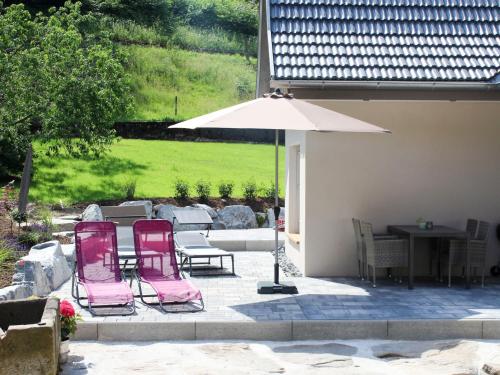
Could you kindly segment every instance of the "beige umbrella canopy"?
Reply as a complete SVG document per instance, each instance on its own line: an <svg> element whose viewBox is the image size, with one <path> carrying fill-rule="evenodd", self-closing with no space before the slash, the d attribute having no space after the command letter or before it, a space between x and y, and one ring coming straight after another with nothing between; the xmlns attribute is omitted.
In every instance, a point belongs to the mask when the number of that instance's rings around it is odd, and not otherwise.
<svg viewBox="0 0 500 375"><path fill-rule="evenodd" d="M275 170L275 219L278 220L280 210L278 198L278 140L279 130L290 130L336 132L379 133L390 133L390 131L368 123L307 102L303 100L295 99L292 95L276 92L261 98L256 99L173 125L169 128L183 128L187 129L208 128L249 129L276 129ZM275 226L275 249L274 282L258 282L258 292L262 294L280 293L293 294L298 292L293 283L279 282L279 275L278 252L279 248L278 233L278 226L276 221Z"/></svg>
<svg viewBox="0 0 500 375"><path fill-rule="evenodd" d="M295 99L290 95L273 94L266 97L253 100L191 119L172 126L169 128L185 128L189 129L204 128L255 129L295 130L310 131L345 132L376 133L390 133L390 131L365 122L310 103L303 100Z"/></svg>

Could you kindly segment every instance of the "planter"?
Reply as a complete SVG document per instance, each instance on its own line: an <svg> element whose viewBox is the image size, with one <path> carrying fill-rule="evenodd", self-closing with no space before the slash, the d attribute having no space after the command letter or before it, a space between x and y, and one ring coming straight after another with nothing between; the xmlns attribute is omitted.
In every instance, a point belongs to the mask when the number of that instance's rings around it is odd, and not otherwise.
<svg viewBox="0 0 500 375"><path fill-rule="evenodd" d="M0 373L13 375L20 374L57 374L58 367L60 340L60 326L59 301L55 298L45 298L43 299L20 300L0 302L0 327L5 333L0 339Z"/></svg>
<svg viewBox="0 0 500 375"><path fill-rule="evenodd" d="M62 364L66 363L67 362L70 350L69 347L69 342L70 342L69 338L67 338L61 340L59 358L59 363Z"/></svg>

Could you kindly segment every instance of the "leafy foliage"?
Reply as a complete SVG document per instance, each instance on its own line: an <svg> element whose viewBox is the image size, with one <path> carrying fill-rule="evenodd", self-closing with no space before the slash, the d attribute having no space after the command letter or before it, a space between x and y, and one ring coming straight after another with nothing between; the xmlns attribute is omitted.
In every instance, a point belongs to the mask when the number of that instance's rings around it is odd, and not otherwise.
<svg viewBox="0 0 500 375"><path fill-rule="evenodd" d="M267 199L270 200L274 200L275 196L275 184L276 183L272 182L268 185L267 185L262 188L262 196ZM280 189L278 189L278 194L279 196Z"/></svg>
<svg viewBox="0 0 500 375"><path fill-rule="evenodd" d="M218 187L218 190L221 198L225 199L229 199L232 196L234 187L234 183L230 182L221 182Z"/></svg>
<svg viewBox="0 0 500 375"><path fill-rule="evenodd" d="M210 195L211 189L211 185L210 183L206 181L200 180L195 184L196 191L201 202L202 201L208 201L208 199Z"/></svg>
<svg viewBox="0 0 500 375"><path fill-rule="evenodd" d="M133 178L126 178L123 182L120 187L124 195L127 200L130 200L134 198L137 184L137 179Z"/></svg>
<svg viewBox="0 0 500 375"><path fill-rule="evenodd" d="M174 184L175 192L175 198L179 200L185 200L189 198L189 189L190 189L189 185L186 181L178 179Z"/></svg>
<svg viewBox="0 0 500 375"><path fill-rule="evenodd" d="M244 198L248 201L253 201L256 199L257 195L257 186L255 182L256 181L248 181L243 184L242 188L243 190L243 194Z"/></svg>
<svg viewBox="0 0 500 375"><path fill-rule="evenodd" d="M125 55L112 44L108 34L100 30L95 16L81 14L80 4L67 2L62 8L51 9L49 15L38 14L33 17L21 3L4 8L0 3L0 145L7 143L15 146L12 160L0 167L0 172L12 173L24 152L28 144L36 137L49 145L49 152L54 153L63 149L74 155L103 152L114 140L113 122L130 110L131 102L128 78L124 71Z"/></svg>

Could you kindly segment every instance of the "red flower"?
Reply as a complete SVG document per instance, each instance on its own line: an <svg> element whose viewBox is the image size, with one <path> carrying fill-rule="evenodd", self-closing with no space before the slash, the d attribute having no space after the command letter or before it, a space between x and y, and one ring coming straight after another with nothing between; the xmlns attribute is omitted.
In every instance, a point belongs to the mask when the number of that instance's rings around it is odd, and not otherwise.
<svg viewBox="0 0 500 375"><path fill-rule="evenodd" d="M75 316L75 311L72 305L69 301L65 300L64 300L60 302L60 312L63 317L71 317Z"/></svg>

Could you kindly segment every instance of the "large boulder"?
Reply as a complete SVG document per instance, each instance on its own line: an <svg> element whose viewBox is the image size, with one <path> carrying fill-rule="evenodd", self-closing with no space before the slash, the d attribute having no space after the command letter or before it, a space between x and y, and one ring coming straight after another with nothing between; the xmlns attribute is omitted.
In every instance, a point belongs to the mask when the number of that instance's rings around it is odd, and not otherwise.
<svg viewBox="0 0 500 375"><path fill-rule="evenodd" d="M225 225L226 229L252 229L258 227L255 214L249 206L239 205L232 205L219 210L218 214L220 218Z"/></svg>
<svg viewBox="0 0 500 375"><path fill-rule="evenodd" d="M91 204L85 209L81 216L82 221L104 221L103 215L101 210L99 206L96 204Z"/></svg>
<svg viewBox="0 0 500 375"><path fill-rule="evenodd" d="M24 278L21 283L30 284L33 286L33 295L40 296L48 295L52 291L59 287L70 278L72 273L65 256L61 248L59 241L51 241L33 246L27 256L23 257L16 266L20 272L24 271Z"/></svg>
<svg viewBox="0 0 500 375"><path fill-rule="evenodd" d="M169 221L174 223L174 230L177 231L188 231L199 230L203 231L208 229L206 224L180 224L176 221L174 222L173 219L174 215L173 211L174 209L179 210L188 210L194 208L190 206L186 207L178 207L173 205L167 204L162 204L155 206L156 214L156 219L165 219Z"/></svg>
<svg viewBox="0 0 500 375"><path fill-rule="evenodd" d="M147 200L141 200L137 201L127 201L120 204L118 205L121 206L145 206L147 217L148 219L152 219L153 206L151 201Z"/></svg>
<svg viewBox="0 0 500 375"><path fill-rule="evenodd" d="M210 217L212 218L213 222L211 229L217 230L226 229L226 228L225 224L221 221L219 216L216 210L205 204L201 204L197 203L192 205L192 207L199 208L206 210Z"/></svg>

